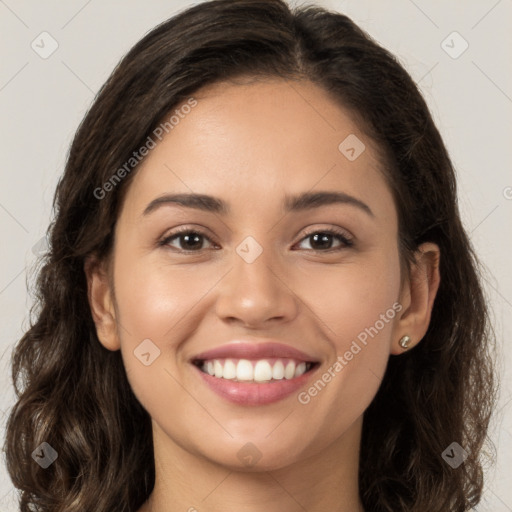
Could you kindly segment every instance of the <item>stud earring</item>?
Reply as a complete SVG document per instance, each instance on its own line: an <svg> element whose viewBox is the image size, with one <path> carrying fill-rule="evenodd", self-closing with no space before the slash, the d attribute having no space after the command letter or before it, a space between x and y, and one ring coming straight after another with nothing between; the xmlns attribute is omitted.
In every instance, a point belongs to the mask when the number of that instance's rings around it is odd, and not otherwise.
<svg viewBox="0 0 512 512"><path fill-rule="evenodd" d="M399 344L402 348L406 349L410 348L408 344L410 340L410 337L406 335L399 340Z"/></svg>

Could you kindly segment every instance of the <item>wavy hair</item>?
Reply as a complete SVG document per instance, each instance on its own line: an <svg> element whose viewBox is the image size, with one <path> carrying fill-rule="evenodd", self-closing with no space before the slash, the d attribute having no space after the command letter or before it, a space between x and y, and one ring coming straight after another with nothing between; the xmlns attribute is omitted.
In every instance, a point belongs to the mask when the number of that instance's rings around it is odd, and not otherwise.
<svg viewBox="0 0 512 512"><path fill-rule="evenodd" d="M155 474L150 417L134 395L127 379L120 352L107 351L98 340L88 301L84 262L91 254L105 259L111 252L115 225L121 203L137 167L99 200L98 191L146 140L166 115L205 85L244 76L312 81L348 110L380 150L398 213L401 258L411 265L413 251L426 240L439 245L441 282L426 336L412 351L390 358L382 384L364 415L359 471L360 496L367 512L463 512L480 502L483 485L482 453L496 396L493 350L494 339L481 280L481 269L458 212L455 173L446 149L425 102L414 81L395 58L344 15L312 5L291 8L282 0L213 0L190 7L154 28L125 55L101 89L77 130L53 201L53 218L47 233L49 246L37 275L35 303L31 310L30 325L12 353L12 376L17 398L7 420L5 448L8 473L19 492L20 512L136 512L153 490ZM30 455L44 441L56 449L59 458L44 471ZM467 450L467 460L455 470L442 459L442 452L454 441Z"/></svg>

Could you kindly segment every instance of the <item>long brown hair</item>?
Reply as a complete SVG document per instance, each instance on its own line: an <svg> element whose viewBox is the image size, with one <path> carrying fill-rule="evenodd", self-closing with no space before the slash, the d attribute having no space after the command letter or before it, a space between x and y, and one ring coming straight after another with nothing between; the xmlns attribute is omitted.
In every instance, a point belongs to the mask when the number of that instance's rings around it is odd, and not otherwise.
<svg viewBox="0 0 512 512"><path fill-rule="evenodd" d="M5 447L8 472L20 493L20 512L136 511L152 492L155 474L150 417L132 393L119 352L109 352L99 343L88 303L84 261L91 253L106 258L112 249L113 233L121 201L137 169L132 170L105 193L97 192L148 138L164 116L204 85L245 75L311 81L330 93L333 99L349 109L381 150L398 212L401 258L410 263L413 250L426 240L438 244L441 250L441 282L427 334L418 346L403 355L391 357L381 386L364 416L359 478L361 499L368 512L463 512L479 503L483 486L482 451L496 394L491 329L477 260L458 213L454 168L422 96L410 76L390 53L381 47L346 16L311 5L291 9L281 0L214 0L191 7L153 29L128 52L105 83L77 131L54 200L54 219L48 230L49 250L42 260L37 282L37 300L31 312L31 325L13 351L12 376L18 399L8 418ZM43 441L58 451L58 459L44 470L30 456ZM455 441L467 451L467 459L456 470L446 463L441 454Z"/></svg>

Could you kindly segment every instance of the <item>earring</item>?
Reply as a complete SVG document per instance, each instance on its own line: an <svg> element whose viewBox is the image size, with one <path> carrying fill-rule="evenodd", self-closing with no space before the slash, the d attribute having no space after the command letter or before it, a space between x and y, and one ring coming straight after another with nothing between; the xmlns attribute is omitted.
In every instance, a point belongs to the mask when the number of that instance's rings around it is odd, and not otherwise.
<svg viewBox="0 0 512 512"><path fill-rule="evenodd" d="M409 340L410 342L410 337L406 335L399 340L399 344L402 348L406 349L410 348L408 345Z"/></svg>

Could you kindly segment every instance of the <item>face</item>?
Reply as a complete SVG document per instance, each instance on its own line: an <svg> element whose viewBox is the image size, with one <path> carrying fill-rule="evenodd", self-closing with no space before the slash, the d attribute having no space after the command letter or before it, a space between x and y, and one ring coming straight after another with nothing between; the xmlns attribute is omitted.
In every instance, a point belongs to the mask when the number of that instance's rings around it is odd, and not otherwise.
<svg viewBox="0 0 512 512"><path fill-rule="evenodd" d="M403 295L398 249L396 208L374 147L349 114L322 90L311 83L275 80L236 84L215 84L193 94L197 103L146 157L129 187L116 226L111 271L116 296L111 295L115 333L98 335L110 350L120 349L133 392L152 418L155 442L231 467L247 467L246 455L258 457L257 468L278 469L310 457L341 441L360 420L377 391L399 332ZM199 194L216 199L180 203L168 196L179 194Z"/></svg>

